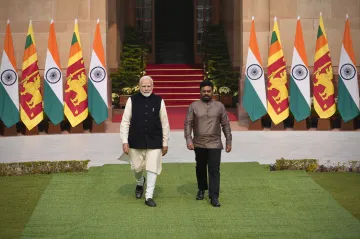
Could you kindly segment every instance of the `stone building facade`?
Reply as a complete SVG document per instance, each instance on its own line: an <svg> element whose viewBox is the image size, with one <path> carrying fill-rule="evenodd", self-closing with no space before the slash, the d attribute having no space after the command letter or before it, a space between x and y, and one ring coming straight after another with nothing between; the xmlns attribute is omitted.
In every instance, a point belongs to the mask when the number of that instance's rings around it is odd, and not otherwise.
<svg viewBox="0 0 360 239"><path fill-rule="evenodd" d="M335 73L339 61L346 14L349 14L355 53L358 67L360 66L360 0L211 0L213 4L213 17L214 21L222 22L226 32L228 45L233 67L243 72L247 54L248 43L250 32L251 17L254 16L257 36L262 60L265 68L267 64L267 57L274 16L278 18L279 27L287 66L291 65L297 15L301 17L310 71L313 65L317 30L319 21L319 13L322 12ZM39 69L44 70L50 20L54 18L62 70L66 70L72 35L74 28L74 18L78 19L85 66L89 67L96 21L100 19L103 41L106 52L106 63L110 72L116 70L119 64L123 37L124 26L136 24L135 18L136 12L136 0L0 0L0 49L2 53L6 23L9 18L10 22L16 55L17 67L21 72L21 66L29 20L32 20L38 57ZM242 89L242 78L239 85ZM196 2L202 0L194 0L194 7Z"/></svg>

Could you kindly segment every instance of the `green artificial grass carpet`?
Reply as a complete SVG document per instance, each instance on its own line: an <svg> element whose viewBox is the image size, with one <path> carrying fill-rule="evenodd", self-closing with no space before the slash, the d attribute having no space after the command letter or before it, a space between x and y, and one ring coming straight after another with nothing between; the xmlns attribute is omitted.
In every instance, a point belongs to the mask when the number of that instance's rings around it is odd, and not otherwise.
<svg viewBox="0 0 360 239"><path fill-rule="evenodd" d="M52 175L29 175L25 176L0 177L0 238L20 238L26 223L27 223L41 195L46 188L51 179Z"/></svg>
<svg viewBox="0 0 360 239"><path fill-rule="evenodd" d="M336 199L342 206L348 210L360 221L360 173L349 173L343 172L345 173L333 172L328 172L326 173L309 173L312 178L320 185L325 189L330 192L334 199Z"/></svg>
<svg viewBox="0 0 360 239"><path fill-rule="evenodd" d="M23 238L288 238L360 238L360 222L336 201L304 171L270 172L268 168L255 163L221 163L221 177L220 208L213 208L208 200L200 201L195 200L197 190L195 174L195 164L163 164L163 172L158 179L154 200L159 204L155 209L144 205L144 199L135 199L134 192L135 186L133 176L129 165L109 165L90 169L89 173L67 174L55 174L40 199L23 233Z"/></svg>

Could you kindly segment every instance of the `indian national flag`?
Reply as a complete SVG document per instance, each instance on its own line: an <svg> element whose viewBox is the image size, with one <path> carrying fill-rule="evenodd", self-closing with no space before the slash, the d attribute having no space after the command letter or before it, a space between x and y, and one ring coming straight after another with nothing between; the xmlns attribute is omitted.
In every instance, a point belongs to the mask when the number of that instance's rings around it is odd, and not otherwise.
<svg viewBox="0 0 360 239"><path fill-rule="evenodd" d="M293 54L291 71L290 94L290 109L294 116L295 120L299 122L305 119L310 116L311 109L310 86L310 79L308 67L308 62L306 54L305 47L300 19L300 17L298 17L296 29L296 33Z"/></svg>
<svg viewBox="0 0 360 239"><path fill-rule="evenodd" d="M45 65L45 70L44 93L44 110L46 114L49 118L51 122L55 125L59 124L63 119L64 112L63 99L63 87L62 74L60 68L60 63L57 44L55 32L55 28L53 20L51 20L49 34L48 43L48 47Z"/></svg>
<svg viewBox="0 0 360 239"><path fill-rule="evenodd" d="M69 121L73 128L82 122L87 118L88 114L87 80L82 53L82 51L79 34L77 18L75 21L74 32L72 38L71 46L69 55L65 89L65 99L64 112L66 117Z"/></svg>
<svg viewBox="0 0 360 239"><path fill-rule="evenodd" d="M316 49L314 63L314 73L313 90L314 108L320 118L328 118L332 116L336 111L334 92L333 75L332 65L331 60L327 37L326 36L325 29L321 12L320 15L320 19L317 36L316 45Z"/></svg>
<svg viewBox="0 0 360 239"><path fill-rule="evenodd" d="M338 109L341 115L344 122L350 121L351 120L358 116L360 112L359 107L359 90L357 70L356 67L355 56L352 41L350 30L350 25L347 14L346 19L345 28L341 52L339 67L338 92Z"/></svg>
<svg viewBox="0 0 360 239"><path fill-rule="evenodd" d="M267 113L266 87L265 84L264 71L262 65L260 54L257 41L255 28L254 17L252 19L250 35L249 46L247 57L246 69L245 74L245 80L243 100L243 105L249 116L252 121L256 121Z"/></svg>
<svg viewBox="0 0 360 239"><path fill-rule="evenodd" d="M108 104L107 97L108 93L107 84L108 84L106 71L105 68L105 62L104 51L102 43L99 20L97 22L96 28L93 45L93 49L91 58L88 88L89 100L89 111L92 117L98 125L103 122L108 118Z"/></svg>
<svg viewBox="0 0 360 239"><path fill-rule="evenodd" d="M16 63L12 38L9 20L7 23L5 37L4 46L0 70L1 81L0 88L0 119L2 120L6 127L10 128L18 122L19 122L19 98L18 75L16 71Z"/></svg>
<svg viewBox="0 0 360 239"><path fill-rule="evenodd" d="M25 48L23 59L22 70L22 79L20 85L20 116L23 123L24 123L28 130L30 130L37 126L43 119L43 107L42 96L40 90L41 83L38 65L38 62L35 44L34 33L33 34L32 22L30 22L26 39Z"/></svg>
<svg viewBox="0 0 360 239"><path fill-rule="evenodd" d="M286 65L283 52L280 38L280 34L277 22L277 18L275 16L274 20L273 33L272 31L271 42L268 57L268 85L267 89L268 107L268 113L272 120L275 125L281 122L286 119L289 115L289 104L288 97Z"/></svg>

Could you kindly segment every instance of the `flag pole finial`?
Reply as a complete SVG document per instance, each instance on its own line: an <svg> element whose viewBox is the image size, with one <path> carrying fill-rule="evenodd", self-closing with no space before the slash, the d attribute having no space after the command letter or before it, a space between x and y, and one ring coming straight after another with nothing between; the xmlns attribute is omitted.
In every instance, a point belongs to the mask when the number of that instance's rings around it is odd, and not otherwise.
<svg viewBox="0 0 360 239"><path fill-rule="evenodd" d="M300 20L300 16L299 17L298 15L297 20Z"/></svg>
<svg viewBox="0 0 360 239"><path fill-rule="evenodd" d="M252 16L252 20L256 19L254 18L256 17Z"/></svg>
<svg viewBox="0 0 360 239"><path fill-rule="evenodd" d="M320 12L320 17L322 17L322 12Z"/></svg>
<svg viewBox="0 0 360 239"><path fill-rule="evenodd" d="M75 19L75 24L79 23L78 22L78 19L76 17Z"/></svg>
<svg viewBox="0 0 360 239"><path fill-rule="evenodd" d="M275 15L274 20L275 21L277 21L277 17Z"/></svg>
<svg viewBox="0 0 360 239"><path fill-rule="evenodd" d="M98 17L97 22L98 24L100 21Z"/></svg>
<svg viewBox="0 0 360 239"><path fill-rule="evenodd" d="M32 25L32 20L30 20L29 23L29 25Z"/></svg>
<svg viewBox="0 0 360 239"><path fill-rule="evenodd" d="M349 17L348 13L347 15L346 13L346 19L350 18Z"/></svg>
<svg viewBox="0 0 360 239"><path fill-rule="evenodd" d="M10 20L8 18L7 23L8 24L10 24Z"/></svg>

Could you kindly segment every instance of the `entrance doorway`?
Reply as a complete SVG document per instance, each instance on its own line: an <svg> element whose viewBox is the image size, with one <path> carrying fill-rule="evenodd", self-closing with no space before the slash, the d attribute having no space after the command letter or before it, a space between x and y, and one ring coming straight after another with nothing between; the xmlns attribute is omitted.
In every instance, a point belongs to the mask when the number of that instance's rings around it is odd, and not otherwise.
<svg viewBox="0 0 360 239"><path fill-rule="evenodd" d="M155 59L157 64L194 64L194 23L193 0L155 0L155 50L156 54Z"/></svg>

